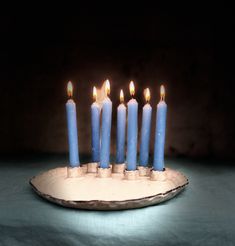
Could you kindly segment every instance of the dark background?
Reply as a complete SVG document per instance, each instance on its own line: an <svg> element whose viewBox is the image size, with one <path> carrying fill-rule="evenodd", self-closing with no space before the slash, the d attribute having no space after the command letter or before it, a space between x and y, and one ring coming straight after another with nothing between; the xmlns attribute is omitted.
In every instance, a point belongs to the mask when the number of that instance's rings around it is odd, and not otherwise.
<svg viewBox="0 0 235 246"><path fill-rule="evenodd" d="M137 98L139 102L139 130L141 121L141 109L144 104L143 88L150 87L152 95L151 103L154 109L152 127L154 132L155 118L155 107L159 99L159 87L163 82L166 88L166 99L168 106L168 114L166 148L166 155L174 156L207 157L233 159L235 131L234 106L234 39L233 12L230 8L205 11L186 11L169 13L153 8L143 8L137 11L101 12L85 8L74 14L60 14L56 15L40 13L23 14L7 13L1 17L1 86L0 109L1 114L0 127L0 154L39 153L67 153L67 134L65 113L66 85L69 79L74 83L78 115L78 128L80 152L90 154L90 105L92 101L92 85L100 86L105 79L109 78L111 82L111 98L113 102L112 153L115 154L116 111L120 88L125 89L126 101L129 99L128 84L131 79L135 81L137 88ZM152 152L154 139L151 139L151 150Z"/></svg>

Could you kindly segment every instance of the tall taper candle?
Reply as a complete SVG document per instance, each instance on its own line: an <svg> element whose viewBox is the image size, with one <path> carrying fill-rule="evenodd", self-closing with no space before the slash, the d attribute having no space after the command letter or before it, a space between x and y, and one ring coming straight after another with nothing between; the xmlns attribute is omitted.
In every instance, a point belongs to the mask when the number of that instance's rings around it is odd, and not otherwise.
<svg viewBox="0 0 235 246"><path fill-rule="evenodd" d="M103 168L109 168L110 150L111 127L112 113L112 103L108 95L110 92L110 84L108 80L106 80L105 85L106 97L103 101L102 108L102 123L101 138L101 142L100 161L100 167Z"/></svg>
<svg viewBox="0 0 235 246"><path fill-rule="evenodd" d="M127 137L127 169L128 171L132 170L136 170L137 148L137 143L138 123L138 105L137 101L133 98L128 102L128 118ZM130 85L130 92L131 96L134 96L135 91L134 84L131 80Z"/></svg>
<svg viewBox="0 0 235 246"><path fill-rule="evenodd" d="M155 137L154 156L153 170L163 171L164 169L164 151L165 137L166 121L167 105L164 100L165 96L165 90L163 84L160 88L160 93L161 97L160 101L157 106L156 123Z"/></svg>
<svg viewBox="0 0 235 246"><path fill-rule="evenodd" d="M72 167L76 167L80 165L78 150L78 143L77 124L76 109L76 105L72 98L73 89L71 81L70 83L69 81L67 87L67 91L69 98L69 99L66 104L67 120L68 133L69 153L69 160L70 164Z"/></svg>
<svg viewBox="0 0 235 246"><path fill-rule="evenodd" d="M146 103L144 107L143 106L142 119L141 137L140 146L140 153L139 164L146 167L148 165L149 159L149 146L150 138L151 124L152 108L150 104L149 105L150 95L150 91L148 87L145 91L145 97Z"/></svg>
<svg viewBox="0 0 235 246"><path fill-rule="evenodd" d="M100 106L97 102L97 92L96 87L93 87L93 96L94 100L95 100L91 106L91 119L92 137L92 143L91 141L92 147L92 161L95 162L99 162L100 160L100 110L101 112Z"/></svg>
<svg viewBox="0 0 235 246"><path fill-rule="evenodd" d="M125 141L126 123L126 107L124 104L124 97L123 90L121 90L120 93L120 104L117 109L117 135L116 154L116 163L124 163L125 159Z"/></svg>

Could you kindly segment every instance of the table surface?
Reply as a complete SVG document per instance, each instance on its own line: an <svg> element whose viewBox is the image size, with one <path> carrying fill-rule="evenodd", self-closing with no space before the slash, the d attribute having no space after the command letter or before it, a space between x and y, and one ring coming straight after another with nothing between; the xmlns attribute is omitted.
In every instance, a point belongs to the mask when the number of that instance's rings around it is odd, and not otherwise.
<svg viewBox="0 0 235 246"><path fill-rule="evenodd" d="M185 159L167 159L166 166L183 172L189 179L189 185L186 190L173 199L159 205L138 209L119 211L91 211L70 209L61 207L48 202L37 196L32 190L28 182L32 176L49 169L66 165L66 158L56 156L43 156L11 160L0 160L0 245L90 245L175 245L235 245L235 163L206 161L196 161Z"/></svg>

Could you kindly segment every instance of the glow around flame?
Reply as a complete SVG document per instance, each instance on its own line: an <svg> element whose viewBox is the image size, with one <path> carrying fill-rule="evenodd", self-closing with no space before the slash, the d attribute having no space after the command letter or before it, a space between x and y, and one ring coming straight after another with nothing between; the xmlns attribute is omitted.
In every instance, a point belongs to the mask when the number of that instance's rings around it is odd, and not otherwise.
<svg viewBox="0 0 235 246"><path fill-rule="evenodd" d="M123 103L124 101L124 94L122 88L120 91L120 102Z"/></svg>
<svg viewBox="0 0 235 246"><path fill-rule="evenodd" d="M160 88L160 97L162 101L165 99L165 89L163 85L161 85Z"/></svg>
<svg viewBox="0 0 235 246"><path fill-rule="evenodd" d="M105 81L105 91L107 97L110 93L110 83L108 79Z"/></svg>
<svg viewBox="0 0 235 246"><path fill-rule="evenodd" d="M73 95L73 86L71 81L69 81L67 85L67 93L68 97L72 97Z"/></svg>
<svg viewBox="0 0 235 246"><path fill-rule="evenodd" d="M150 95L150 91L148 87L147 89L146 87L144 95L145 97L146 102L149 102L151 97Z"/></svg>
<svg viewBox="0 0 235 246"><path fill-rule="evenodd" d="M132 80L129 85L130 95L133 96L134 96L135 92L135 88L134 83Z"/></svg>
<svg viewBox="0 0 235 246"><path fill-rule="evenodd" d="M97 98L97 90L95 86L93 88L93 98L96 102Z"/></svg>

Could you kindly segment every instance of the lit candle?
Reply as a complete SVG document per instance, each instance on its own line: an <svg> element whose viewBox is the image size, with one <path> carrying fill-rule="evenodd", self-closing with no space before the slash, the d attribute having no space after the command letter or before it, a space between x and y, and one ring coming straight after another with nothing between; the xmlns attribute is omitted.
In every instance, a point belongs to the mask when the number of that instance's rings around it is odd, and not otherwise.
<svg viewBox="0 0 235 246"><path fill-rule="evenodd" d="M109 80L106 80L105 85L105 92L106 96L102 103L102 121L101 138L101 142L100 161L100 167L103 168L109 168L110 148L111 129L112 111L112 103L109 97L108 96L110 92L110 85Z"/></svg>
<svg viewBox="0 0 235 246"><path fill-rule="evenodd" d="M80 165L78 150L78 143L77 124L76 109L76 105L72 98L73 91L73 87L71 82L68 82L67 89L67 93L69 98L66 104L67 120L68 133L69 153L69 160L70 164L72 167L76 167Z"/></svg>
<svg viewBox="0 0 235 246"><path fill-rule="evenodd" d="M127 137L127 169L128 171L132 170L136 170L137 149L137 142L138 122L138 105L137 101L133 98L129 100L128 105L128 118ZM134 83L131 80L129 88L131 96L133 97L135 93Z"/></svg>
<svg viewBox="0 0 235 246"><path fill-rule="evenodd" d="M92 137L92 161L95 162L99 162L100 160L100 106L97 102L97 92L96 87L93 87L93 95L94 101L92 105L91 106L91 119Z"/></svg>
<svg viewBox="0 0 235 246"><path fill-rule="evenodd" d="M126 107L124 104L124 97L123 90L121 90L120 93L120 103L117 109L117 136L116 155L116 163L124 163L125 159L125 140L126 122Z"/></svg>
<svg viewBox="0 0 235 246"><path fill-rule="evenodd" d="M145 97L146 103L144 107L143 106L142 119L141 137L140 146L140 153L139 164L146 167L148 165L149 157L149 148L151 125L152 108L150 104L149 105L150 97L150 91L148 87L145 91Z"/></svg>
<svg viewBox="0 0 235 246"><path fill-rule="evenodd" d="M160 90L160 94L161 98L160 101L157 106L156 123L155 137L154 156L153 168L154 170L163 171L164 169L164 151L165 137L166 121L167 105L164 100L165 96L165 90L163 85L161 85Z"/></svg>

